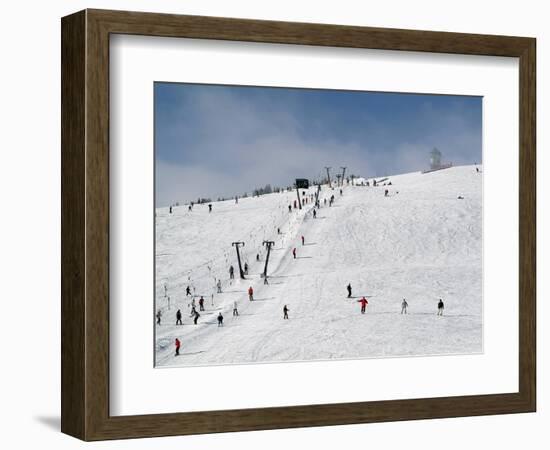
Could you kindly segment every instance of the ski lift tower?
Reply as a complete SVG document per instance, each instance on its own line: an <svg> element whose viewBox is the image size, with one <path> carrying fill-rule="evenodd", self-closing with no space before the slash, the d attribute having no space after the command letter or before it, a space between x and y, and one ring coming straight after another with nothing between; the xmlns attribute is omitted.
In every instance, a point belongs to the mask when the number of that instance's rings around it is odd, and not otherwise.
<svg viewBox="0 0 550 450"><path fill-rule="evenodd" d="M309 180L307 179L301 178L297 178L295 181L297 195L298 201L299 209L302 209L302 205L299 190L302 189L308 189L309 187Z"/></svg>
<svg viewBox="0 0 550 450"><path fill-rule="evenodd" d="M432 151L430 153L430 170L436 170L440 168L441 168L441 158L442 154L441 153L438 149L434 147Z"/></svg>

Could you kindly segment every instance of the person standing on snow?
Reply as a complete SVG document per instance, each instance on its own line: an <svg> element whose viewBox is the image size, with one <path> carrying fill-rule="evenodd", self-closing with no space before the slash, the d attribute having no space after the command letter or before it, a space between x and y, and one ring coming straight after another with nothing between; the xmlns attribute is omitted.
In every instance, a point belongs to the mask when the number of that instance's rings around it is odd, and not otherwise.
<svg viewBox="0 0 550 450"><path fill-rule="evenodd" d="M199 307L200 311L204 311L204 299L202 295L199 300Z"/></svg>
<svg viewBox="0 0 550 450"><path fill-rule="evenodd" d="M283 311L283 319L289 319L288 314L289 309L286 304L285 306L284 304Z"/></svg>
<svg viewBox="0 0 550 450"><path fill-rule="evenodd" d="M438 310L437 315L442 317L444 308L444 304L442 300L442 299L439 299L438 306Z"/></svg>
<svg viewBox="0 0 550 450"><path fill-rule="evenodd" d="M317 214L315 208L313 211L313 218L315 219Z"/></svg>
<svg viewBox="0 0 550 450"><path fill-rule="evenodd" d="M179 356L179 352L181 345L181 343L177 337L175 340L175 356Z"/></svg>
<svg viewBox="0 0 550 450"><path fill-rule="evenodd" d="M234 269L232 265L231 265L229 269L229 271L230 279L234 279Z"/></svg>
<svg viewBox="0 0 550 450"><path fill-rule="evenodd" d="M366 305L367 307L368 303L367 299L364 296L359 300L357 302L361 303L361 313L364 314L365 314L366 310Z"/></svg>
<svg viewBox="0 0 550 450"><path fill-rule="evenodd" d="M288 208L290 214L292 211L292 207L289 203Z"/></svg>
<svg viewBox="0 0 550 450"><path fill-rule="evenodd" d="M296 248L293 248L292 252L294 260L295 258L296 260Z"/></svg>
<svg viewBox="0 0 550 450"><path fill-rule="evenodd" d="M208 205L209 211L210 214L212 211L212 204L210 204Z"/></svg>
<svg viewBox="0 0 550 450"><path fill-rule="evenodd" d="M169 209L169 213L172 214L172 206L170 206Z"/></svg>
<svg viewBox="0 0 550 450"><path fill-rule="evenodd" d="M186 289L186 296L190 296L192 295L191 293L191 289L189 285L188 285Z"/></svg>
<svg viewBox="0 0 550 450"><path fill-rule="evenodd" d="M244 274L247 275L248 275L248 265L245 261L244 270Z"/></svg>
<svg viewBox="0 0 550 450"><path fill-rule="evenodd" d="M217 284L217 293L222 293L222 288L221 281L222 280L218 279Z"/></svg>
<svg viewBox="0 0 550 450"><path fill-rule="evenodd" d="M301 237L302 246L306 245L305 244L305 239L303 235Z"/></svg>
<svg viewBox="0 0 550 450"><path fill-rule="evenodd" d="M352 294L352 288L350 283L349 283L346 288L348 293L348 298L351 298Z"/></svg>
<svg viewBox="0 0 550 450"><path fill-rule="evenodd" d="M182 320L182 314L180 309L179 308L176 314L176 325L183 325Z"/></svg>
<svg viewBox="0 0 550 450"><path fill-rule="evenodd" d="M218 327L224 326L223 325L223 316L221 312L220 312L218 316L217 317Z"/></svg>
<svg viewBox="0 0 550 450"><path fill-rule="evenodd" d="M157 325L161 325L161 321L162 313L160 309L157 312L156 316L157 320Z"/></svg>
<svg viewBox="0 0 550 450"><path fill-rule="evenodd" d="M401 314L407 314L408 303L407 303L406 299L403 299L402 302L401 307L402 305Z"/></svg>
<svg viewBox="0 0 550 450"><path fill-rule="evenodd" d="M200 314L195 310L193 315L194 317L194 324L197 325L198 319L200 316Z"/></svg>
<svg viewBox="0 0 550 450"><path fill-rule="evenodd" d="M233 316L238 316L239 314L238 315L237 301L235 301L233 307Z"/></svg>
<svg viewBox="0 0 550 450"><path fill-rule="evenodd" d="M248 294L250 302L251 301L253 301L253 289L251 285L248 290Z"/></svg>

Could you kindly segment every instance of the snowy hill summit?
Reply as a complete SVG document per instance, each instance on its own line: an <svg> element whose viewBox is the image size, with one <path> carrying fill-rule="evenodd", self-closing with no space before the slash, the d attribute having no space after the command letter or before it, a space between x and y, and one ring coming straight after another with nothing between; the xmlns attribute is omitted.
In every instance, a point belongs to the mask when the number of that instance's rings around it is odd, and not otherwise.
<svg viewBox="0 0 550 450"><path fill-rule="evenodd" d="M389 176L375 187L369 178L339 187L322 186L319 195L319 208L314 208L317 186L300 190L302 209L295 208L296 190L212 203L211 213L207 204L173 207L172 214L167 207L156 210L156 321L156 366L181 366L340 359L392 356L467 354L482 352L482 174L473 166L459 166L439 171ZM240 279L235 242L239 241L241 264L248 269L244 279ZM266 283L263 277L267 253L266 241L272 241ZM174 343L177 337L182 344L176 357ZM361 311L363 297L367 300L365 312ZM437 310L440 298L444 303L444 310ZM182 318L181 324L176 325L178 309ZM234 267L234 278L230 278L229 267ZM289 319L282 313L286 304ZM407 306L403 312L403 298Z"/></svg>

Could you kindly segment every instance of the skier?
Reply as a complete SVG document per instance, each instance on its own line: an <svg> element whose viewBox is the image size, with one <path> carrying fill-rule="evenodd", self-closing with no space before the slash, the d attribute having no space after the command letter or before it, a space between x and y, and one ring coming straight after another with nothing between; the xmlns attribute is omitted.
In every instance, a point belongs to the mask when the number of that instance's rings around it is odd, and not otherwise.
<svg viewBox="0 0 550 450"><path fill-rule="evenodd" d="M248 272L248 265L245 261L244 270L244 272L247 276Z"/></svg>
<svg viewBox="0 0 550 450"><path fill-rule="evenodd" d="M238 196L235 196L235 203L238 204Z"/></svg>
<svg viewBox="0 0 550 450"><path fill-rule="evenodd" d="M231 265L229 269L229 271L230 279L234 279L234 269L232 265Z"/></svg>
<svg viewBox="0 0 550 450"><path fill-rule="evenodd" d="M293 212L292 211L292 208L290 204L288 206L289 213Z"/></svg>
<svg viewBox="0 0 550 450"><path fill-rule="evenodd" d="M161 325L161 321L162 313L160 309L159 309L156 315L157 321L157 325Z"/></svg>
<svg viewBox="0 0 550 450"><path fill-rule="evenodd" d="M479 173L479 169L480 168L476 167L476 173Z"/></svg>
<svg viewBox="0 0 550 450"><path fill-rule="evenodd" d="M170 206L169 209L169 213L172 214L172 206Z"/></svg>
<svg viewBox="0 0 550 450"><path fill-rule="evenodd" d="M284 304L283 311L283 319L289 319L288 314L289 309L286 304L285 306Z"/></svg>
<svg viewBox="0 0 550 450"><path fill-rule="evenodd" d="M181 344L181 343L177 337L175 340L175 356L179 356L179 352Z"/></svg>
<svg viewBox="0 0 550 450"><path fill-rule="evenodd" d="M260 261L260 257L259 252L256 256L256 261Z"/></svg>
<svg viewBox="0 0 550 450"><path fill-rule="evenodd" d="M348 292L348 296L346 297L351 298L352 294L352 288L350 283L349 283L346 288Z"/></svg>
<svg viewBox="0 0 550 450"><path fill-rule="evenodd" d="M210 214L212 211L212 204L210 204L208 205L209 211Z"/></svg>
<svg viewBox="0 0 550 450"><path fill-rule="evenodd" d="M200 317L200 314L196 311L194 311L194 324L197 325L198 318Z"/></svg>
<svg viewBox="0 0 550 450"><path fill-rule="evenodd" d="M313 217L315 220L317 213L316 215L316 211L314 208L313 213Z"/></svg>
<svg viewBox="0 0 550 450"><path fill-rule="evenodd" d="M408 303L407 303L406 299L403 299L402 302L401 307L402 305L401 314L407 314Z"/></svg>
<svg viewBox="0 0 550 450"><path fill-rule="evenodd" d="M368 305L368 301L367 300L364 296L359 300L357 302L361 303L361 312L363 315L366 311L366 306Z"/></svg>
<svg viewBox="0 0 550 450"><path fill-rule="evenodd" d="M237 301L235 301L233 307L233 316L238 316L239 314L238 315Z"/></svg>
<svg viewBox="0 0 550 450"><path fill-rule="evenodd" d="M301 237L302 246L306 245L305 244L305 239L303 235Z"/></svg>
<svg viewBox="0 0 550 450"><path fill-rule="evenodd" d="M176 325L183 325L182 320L182 314L180 309L179 308L176 314Z"/></svg>
<svg viewBox="0 0 550 450"><path fill-rule="evenodd" d="M253 289L251 285L248 290L248 294L250 302L251 301L253 301Z"/></svg>
<svg viewBox="0 0 550 450"><path fill-rule="evenodd" d="M199 307L200 311L204 311L204 299L202 295L199 300Z"/></svg>
<svg viewBox="0 0 550 450"><path fill-rule="evenodd" d="M296 248L293 248L292 252L294 260L295 258L296 260Z"/></svg>
<svg viewBox="0 0 550 450"><path fill-rule="evenodd" d="M190 317L192 317L197 313L195 305L192 305L191 310Z"/></svg>
<svg viewBox="0 0 550 450"><path fill-rule="evenodd" d="M280 235L281 233L279 226L277 229L277 234Z"/></svg>
<svg viewBox="0 0 550 450"><path fill-rule="evenodd" d="M222 280L218 279L217 284L217 293L222 293L222 288L221 281Z"/></svg>
<svg viewBox="0 0 550 450"><path fill-rule="evenodd" d="M340 190L340 194L342 197L343 193L342 189L340 189Z"/></svg>
<svg viewBox="0 0 550 450"><path fill-rule="evenodd" d="M385 194L384 192L385 197L388 197L388 193L389 193L388 189L385 189Z"/></svg>
<svg viewBox="0 0 550 450"><path fill-rule="evenodd" d="M188 208L189 213L192 209L192 207L190 204L188 207Z"/></svg>
<svg viewBox="0 0 550 450"><path fill-rule="evenodd" d="M191 292L190 286L188 285L186 289L186 296L190 296L192 295Z"/></svg>
<svg viewBox="0 0 550 450"><path fill-rule="evenodd" d="M442 317L444 308L444 304L442 300L442 299L439 299L438 306L438 310L437 315Z"/></svg>
<svg viewBox="0 0 550 450"><path fill-rule="evenodd" d="M220 312L218 316L217 317L218 327L224 326L223 325L223 316L221 312Z"/></svg>

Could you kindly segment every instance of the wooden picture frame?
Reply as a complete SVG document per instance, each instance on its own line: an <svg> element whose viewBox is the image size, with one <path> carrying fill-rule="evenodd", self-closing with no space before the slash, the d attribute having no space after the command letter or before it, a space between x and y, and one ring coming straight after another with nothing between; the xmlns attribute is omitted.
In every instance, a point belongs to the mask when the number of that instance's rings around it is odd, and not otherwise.
<svg viewBox="0 0 550 450"><path fill-rule="evenodd" d="M535 107L536 41L532 38L281 22L99 10L86 10L62 18L62 349L62 432L86 440L114 439L360 423L527 412L536 411L536 141ZM519 186L519 391L514 393L298 406L134 416L109 416L109 38L110 34L122 34L375 49L513 57L519 58L519 175L521 182Z"/></svg>

